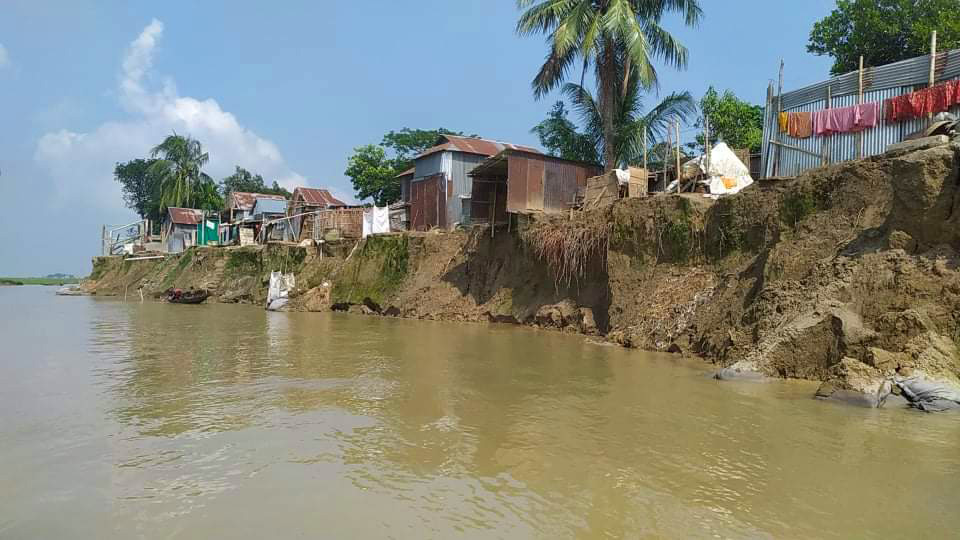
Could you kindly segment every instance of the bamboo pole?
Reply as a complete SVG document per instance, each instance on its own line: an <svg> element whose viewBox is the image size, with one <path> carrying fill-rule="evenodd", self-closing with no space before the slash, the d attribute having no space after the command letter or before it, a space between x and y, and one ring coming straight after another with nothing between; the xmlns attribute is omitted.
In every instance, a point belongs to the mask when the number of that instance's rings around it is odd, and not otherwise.
<svg viewBox="0 0 960 540"><path fill-rule="evenodd" d="M673 131L668 127L666 128L667 136L667 144L663 150L662 169L663 167L663 191L666 193L668 189L668 165L673 145Z"/></svg>
<svg viewBox="0 0 960 540"><path fill-rule="evenodd" d="M643 162L644 174L646 174L648 162L647 159L647 143L648 145L647 136L647 130L644 126L643 139Z"/></svg>
<svg viewBox="0 0 960 540"><path fill-rule="evenodd" d="M831 136L828 135L821 138L823 156L822 160L824 165L831 163L830 148L830 144ZM832 85L827 85L826 105L825 109L830 109L832 106Z"/></svg>
<svg viewBox="0 0 960 540"><path fill-rule="evenodd" d="M860 105L863 103L864 79L864 59L862 54L859 58L858 79L858 99L857 104ZM856 135L856 155L857 159L862 159L864 152L864 140L862 131L858 131Z"/></svg>
<svg viewBox="0 0 960 540"><path fill-rule="evenodd" d="M935 80L935 74L937 47L937 32L934 30L931 35L930 56L929 79L928 83L930 87L934 86ZM928 118L932 118L933 114L932 112L928 113Z"/></svg>
<svg viewBox="0 0 960 540"><path fill-rule="evenodd" d="M492 192L492 200L490 213L491 233L491 239L494 239L496 203L497 186L494 184Z"/></svg>
<svg viewBox="0 0 960 540"><path fill-rule="evenodd" d="M679 194L681 191L681 183L680 156L680 123L678 117L675 121L677 142L676 149L676 161L677 183L677 193Z"/></svg>
<svg viewBox="0 0 960 540"><path fill-rule="evenodd" d="M937 39L937 32L934 30L931 35L930 55L929 80L929 86L933 86L935 82L935 67L936 61Z"/></svg>
<svg viewBox="0 0 960 540"><path fill-rule="evenodd" d="M781 135L779 129L779 115L783 112L782 101L782 94L784 70L784 61L781 59L779 71L779 77L777 99L777 114L778 128L776 132L776 139L781 142ZM778 176L780 168L780 152L779 147L775 147L775 151L773 168L774 176Z"/></svg>
<svg viewBox="0 0 960 540"><path fill-rule="evenodd" d="M797 146L786 143L775 141L771 141L771 144L781 147L793 150L810 155L816 157L819 155L816 152L810 151Z"/></svg>
<svg viewBox="0 0 960 540"><path fill-rule="evenodd" d="M704 117L704 146L705 166L705 170L709 171L710 161L710 129L709 118L706 114Z"/></svg>

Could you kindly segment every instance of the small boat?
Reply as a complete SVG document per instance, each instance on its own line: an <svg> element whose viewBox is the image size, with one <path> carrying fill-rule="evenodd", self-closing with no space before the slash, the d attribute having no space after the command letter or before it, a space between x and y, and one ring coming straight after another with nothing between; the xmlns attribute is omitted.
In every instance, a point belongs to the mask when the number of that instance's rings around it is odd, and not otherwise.
<svg viewBox="0 0 960 540"><path fill-rule="evenodd" d="M170 303L189 304L199 304L203 302L208 298L210 294L207 290L203 289L194 290L192 289L185 291L181 289L168 289L166 296L166 300Z"/></svg>
<svg viewBox="0 0 960 540"><path fill-rule="evenodd" d="M56 295L63 296L80 296L84 295L84 294L78 285L74 284L75 285L67 285L62 287L56 291Z"/></svg>

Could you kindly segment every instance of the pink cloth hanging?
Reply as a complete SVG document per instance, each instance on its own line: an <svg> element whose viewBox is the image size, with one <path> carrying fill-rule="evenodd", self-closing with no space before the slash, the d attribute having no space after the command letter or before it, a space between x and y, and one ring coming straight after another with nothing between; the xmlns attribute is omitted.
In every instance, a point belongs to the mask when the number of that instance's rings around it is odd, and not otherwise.
<svg viewBox="0 0 960 540"><path fill-rule="evenodd" d="M878 126L880 115L880 102L872 102L854 106L854 118L853 131L860 131Z"/></svg>
<svg viewBox="0 0 960 540"><path fill-rule="evenodd" d="M813 127L814 134L818 136L823 136L829 134L830 132L828 128L828 114L829 108L824 110L816 111L812 113Z"/></svg>

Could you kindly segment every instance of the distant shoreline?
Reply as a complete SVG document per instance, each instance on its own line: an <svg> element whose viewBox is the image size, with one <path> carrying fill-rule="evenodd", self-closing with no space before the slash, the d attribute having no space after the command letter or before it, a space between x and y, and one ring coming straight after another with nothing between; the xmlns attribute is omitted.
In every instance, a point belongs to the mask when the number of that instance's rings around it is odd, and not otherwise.
<svg viewBox="0 0 960 540"><path fill-rule="evenodd" d="M20 278L18 277L0 277L0 286L36 285L55 286L61 286L69 284L77 284L81 280L78 278L53 278L31 277Z"/></svg>

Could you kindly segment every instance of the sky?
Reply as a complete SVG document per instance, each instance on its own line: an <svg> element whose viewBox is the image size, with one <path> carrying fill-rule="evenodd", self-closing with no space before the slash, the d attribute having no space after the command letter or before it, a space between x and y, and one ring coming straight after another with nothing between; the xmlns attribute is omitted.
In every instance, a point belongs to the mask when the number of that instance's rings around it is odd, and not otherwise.
<svg viewBox="0 0 960 540"><path fill-rule="evenodd" d="M534 100L529 84L548 50L542 37L518 37L513 30L519 13L514 0L369 0L364 2L290 1L279 3L235 1L176 2L56 0L2 0L0 26L0 276L27 276L57 273L89 274L91 257L99 255L101 226L135 222L137 215L124 207L118 182L111 177L115 163L141 157L173 131L199 139L211 157L205 172L220 180L239 165L291 188L297 185L325 187L346 200L356 201L344 172L353 147L379 142L384 133L404 127L430 129L442 127L508 142L540 147L530 128L543 119L559 95ZM732 90L741 98L762 105L768 82L776 78L781 57L785 62L785 91L826 79L832 59L810 55L805 49L811 25L835 8L832 0L792 2L700 0L705 16L698 28L688 29L674 16L662 24L690 49L689 67L683 72L660 65L660 95L688 89L697 100L709 86Z"/></svg>

